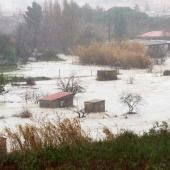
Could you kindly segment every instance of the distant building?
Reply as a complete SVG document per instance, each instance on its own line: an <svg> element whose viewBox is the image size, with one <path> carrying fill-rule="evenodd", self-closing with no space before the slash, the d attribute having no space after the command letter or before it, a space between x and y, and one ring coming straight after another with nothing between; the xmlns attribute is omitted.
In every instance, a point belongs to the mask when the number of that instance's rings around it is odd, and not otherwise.
<svg viewBox="0 0 170 170"><path fill-rule="evenodd" d="M40 106L42 108L57 108L72 107L73 105L73 95L74 97L73 93L67 92L60 92L58 93L57 93L44 97L39 100Z"/></svg>
<svg viewBox="0 0 170 170"><path fill-rule="evenodd" d="M170 50L170 32L162 31L152 31L140 35L137 37L141 40L139 42L143 43L147 48L147 55L153 58L156 64L162 64L165 60L165 58Z"/></svg>
<svg viewBox="0 0 170 170"><path fill-rule="evenodd" d="M94 113L105 112L105 100L94 99L96 100L86 101L84 104L84 109L86 113Z"/></svg>
<svg viewBox="0 0 170 170"><path fill-rule="evenodd" d="M117 74L117 70L98 70L97 73L97 80L100 81L104 81L117 80L118 79L117 76L118 72Z"/></svg>
<svg viewBox="0 0 170 170"><path fill-rule="evenodd" d="M139 35L138 34L138 38L142 39L151 40L170 40L170 32L165 31L161 30L159 31L153 31L149 32Z"/></svg>

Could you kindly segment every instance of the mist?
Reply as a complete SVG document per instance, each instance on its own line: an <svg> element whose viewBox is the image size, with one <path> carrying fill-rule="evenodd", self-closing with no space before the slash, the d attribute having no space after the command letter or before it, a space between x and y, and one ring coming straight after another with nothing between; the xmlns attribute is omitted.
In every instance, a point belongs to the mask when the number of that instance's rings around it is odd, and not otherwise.
<svg viewBox="0 0 170 170"><path fill-rule="evenodd" d="M150 5L152 10L161 11L169 10L168 9L170 6L170 2L166 0L149 0L151 1L145 0L108 0L74 0L80 5L85 5L83 4L88 3L93 7L101 7L107 9L111 6L127 6L134 7L135 5L136 4L140 6L143 9L146 4L146 3ZM10 12L10 13L18 11L24 11L28 5L29 5L34 1L32 0L24 0L24 4L23 1L23 0L6 0L2 2L0 2L1 7L4 12ZM42 4L44 3L44 0L36 0L35 2ZM58 0L62 3L64 1L62 0Z"/></svg>

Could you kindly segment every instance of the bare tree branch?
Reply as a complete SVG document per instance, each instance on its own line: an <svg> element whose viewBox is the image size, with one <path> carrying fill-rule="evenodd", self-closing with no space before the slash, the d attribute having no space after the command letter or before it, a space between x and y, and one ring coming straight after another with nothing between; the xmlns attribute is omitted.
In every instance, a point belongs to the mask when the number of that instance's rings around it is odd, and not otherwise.
<svg viewBox="0 0 170 170"><path fill-rule="evenodd" d="M72 92L75 96L77 93L81 93L84 92L85 89L81 86L81 82L79 81L80 80L74 77L76 76L72 76L67 79L62 79L60 78L57 82L58 89L62 90L64 92Z"/></svg>
<svg viewBox="0 0 170 170"><path fill-rule="evenodd" d="M136 94L128 93L129 94L122 95L120 99L120 100L123 104L127 105L129 109L128 114L134 114L135 112L134 111L135 109L142 100L142 97L140 95Z"/></svg>

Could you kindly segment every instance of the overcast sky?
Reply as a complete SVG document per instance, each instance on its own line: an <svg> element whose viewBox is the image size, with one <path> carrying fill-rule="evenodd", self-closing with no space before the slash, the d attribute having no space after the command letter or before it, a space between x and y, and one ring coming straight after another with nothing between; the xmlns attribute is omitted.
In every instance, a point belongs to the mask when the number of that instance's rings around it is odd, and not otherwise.
<svg viewBox="0 0 170 170"><path fill-rule="evenodd" d="M140 5L145 3L147 2L151 4L152 2L152 6L156 7L157 5L160 9L160 3L163 6L167 7L170 2L169 2L170 0L74 0L81 5L87 2L94 7L99 6L106 8L108 8L114 6L123 6L125 5L134 6L135 3ZM26 7L31 4L33 0L0 0L0 4L3 11L8 11L8 12L12 11L23 10L21 11L25 10ZM43 0L34 0L41 3L42 3L45 1ZM63 0L59 0L61 1Z"/></svg>

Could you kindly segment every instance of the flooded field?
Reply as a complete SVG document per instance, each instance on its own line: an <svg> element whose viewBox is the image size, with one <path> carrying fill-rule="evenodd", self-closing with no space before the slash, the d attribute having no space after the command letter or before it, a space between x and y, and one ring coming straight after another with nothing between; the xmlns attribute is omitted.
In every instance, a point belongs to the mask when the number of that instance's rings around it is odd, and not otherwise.
<svg viewBox="0 0 170 170"><path fill-rule="evenodd" d="M102 99L106 100L106 113L88 115L87 118L81 120L82 127L96 138L100 133L105 125L115 132L119 132L122 129L126 129L133 130L139 133L141 133L151 127L155 121L165 121L170 122L170 112L169 114L170 107L169 103L170 99L170 77L166 77L162 76L162 71L170 66L170 59L162 66L155 66L152 73L150 73L146 70L120 70L119 80L115 81L101 82L96 81L96 73L98 69L108 69L108 67L84 66L76 64L72 57L68 57L64 56L66 60L61 62L43 62L29 63L26 65L21 66L19 70L9 73L16 75L22 75L26 77L33 77L44 76L52 78L52 80L44 81L37 81L35 86L27 87L29 86L24 86L14 87L7 84L6 89L10 92L0 97L0 128L9 127L13 127L19 124L31 123L34 122L33 120L17 118L14 115L22 111L22 109L27 107L33 114L33 119L55 119L59 116L62 118L73 118L78 116L73 111L73 109L40 109L36 99L37 95L38 97L57 92L60 90L57 87L57 77L68 77L72 75L77 76L86 90L82 93L78 94L74 99L74 106L81 109L84 105L84 101L94 99ZM125 92L134 92L139 94L142 96L143 100L142 104L138 107L139 114L126 117L124 115L127 109L120 101L120 96ZM31 100L25 101L25 94L29 94ZM129 85L128 80L133 77L133 83Z"/></svg>

